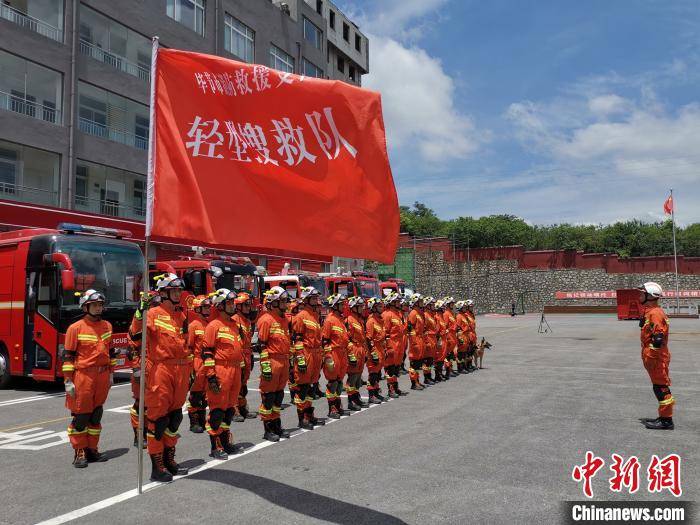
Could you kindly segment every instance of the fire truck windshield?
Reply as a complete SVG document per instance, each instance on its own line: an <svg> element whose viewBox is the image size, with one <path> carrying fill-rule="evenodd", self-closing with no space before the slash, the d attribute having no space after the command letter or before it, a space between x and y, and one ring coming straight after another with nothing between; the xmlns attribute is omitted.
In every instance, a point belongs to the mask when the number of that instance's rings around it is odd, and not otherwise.
<svg viewBox="0 0 700 525"><path fill-rule="evenodd" d="M73 265L75 278L75 291L63 291L63 308L78 309L76 292L82 292L91 288L99 291L105 295L107 301L106 306L135 306L138 300L144 263L142 253L138 246L129 243L87 239L83 239L77 236L66 236L57 238L55 250L69 255Z"/></svg>
<svg viewBox="0 0 700 525"><path fill-rule="evenodd" d="M344 296L349 297L354 295L353 289L352 282L337 282L336 285L336 293Z"/></svg>
<svg viewBox="0 0 700 525"><path fill-rule="evenodd" d="M304 276L302 279L302 284L307 287L314 287L319 293L322 298L324 298L328 295L325 280L323 277Z"/></svg>
<svg viewBox="0 0 700 525"><path fill-rule="evenodd" d="M365 298L373 298L371 297L380 298L381 296L380 287L378 282L373 280L368 280L358 279L356 281L358 288L359 286L360 295Z"/></svg>
<svg viewBox="0 0 700 525"><path fill-rule="evenodd" d="M258 297L258 279L253 275L242 275L231 272L224 271L223 274L216 279L216 284L217 288L225 288L239 292L246 291L254 297Z"/></svg>

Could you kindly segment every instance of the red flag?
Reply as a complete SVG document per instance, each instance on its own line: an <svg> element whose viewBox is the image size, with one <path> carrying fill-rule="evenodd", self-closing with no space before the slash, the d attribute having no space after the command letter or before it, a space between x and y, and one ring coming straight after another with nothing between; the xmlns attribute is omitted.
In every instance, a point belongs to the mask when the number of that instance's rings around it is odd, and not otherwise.
<svg viewBox="0 0 700 525"><path fill-rule="evenodd" d="M672 214L674 210L674 206L673 199L672 195L669 195L669 196L664 203L663 207L664 211L665 214L670 215Z"/></svg>
<svg viewBox="0 0 700 525"><path fill-rule="evenodd" d="M329 81L281 72L264 66L242 63L215 56L162 48L157 55L154 114L155 124L155 148L153 157L151 235L188 242L245 247L287 249L301 252L392 261L398 240L399 222L398 203L387 154L380 95L339 81Z"/></svg>

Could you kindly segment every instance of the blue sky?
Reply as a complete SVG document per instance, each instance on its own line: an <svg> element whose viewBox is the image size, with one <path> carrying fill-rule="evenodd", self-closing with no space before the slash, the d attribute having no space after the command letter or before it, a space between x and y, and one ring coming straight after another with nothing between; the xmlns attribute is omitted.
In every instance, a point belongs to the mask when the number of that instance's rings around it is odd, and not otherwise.
<svg viewBox="0 0 700 525"><path fill-rule="evenodd" d="M412 204L416 199L435 209L442 218L509 213L533 223L603 223L632 218L654 221L663 217L662 204L670 187L674 188L679 223L700 222L700 5L699 1L605 0L540 0L536 2L449 0L335 0L370 38L370 74L362 78L365 86L382 92L392 166L401 204Z"/></svg>

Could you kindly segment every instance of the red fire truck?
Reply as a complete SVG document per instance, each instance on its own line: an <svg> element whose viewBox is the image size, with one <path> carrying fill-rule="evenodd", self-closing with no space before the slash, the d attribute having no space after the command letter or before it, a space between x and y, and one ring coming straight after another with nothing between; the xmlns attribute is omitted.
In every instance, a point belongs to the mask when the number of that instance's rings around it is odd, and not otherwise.
<svg viewBox="0 0 700 525"><path fill-rule="evenodd" d="M25 229L0 233L0 387L7 386L12 376L28 376L41 381L56 381L62 377L61 368L65 332L69 326L83 315L75 294L93 288L103 293L107 299L103 317L113 325L113 347L119 348L118 367L124 365L127 346L127 331L137 304L144 265L142 251L138 245L123 239L132 235L127 231L63 223L54 229Z"/></svg>
<svg viewBox="0 0 700 525"><path fill-rule="evenodd" d="M379 281L376 275L368 272L360 271L353 271L352 276L354 277L355 289L355 295L361 296L366 299L373 298L381 298L382 296Z"/></svg>
<svg viewBox="0 0 700 525"><path fill-rule="evenodd" d="M389 278L388 280L380 284L381 288L382 295L385 296L392 292L396 292L402 294L406 294L406 283L403 279L395 278Z"/></svg>

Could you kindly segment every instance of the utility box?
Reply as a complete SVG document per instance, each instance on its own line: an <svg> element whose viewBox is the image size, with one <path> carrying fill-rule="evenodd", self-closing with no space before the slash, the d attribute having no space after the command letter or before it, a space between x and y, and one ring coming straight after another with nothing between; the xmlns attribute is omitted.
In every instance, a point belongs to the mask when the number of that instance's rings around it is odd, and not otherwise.
<svg viewBox="0 0 700 525"><path fill-rule="evenodd" d="M618 320L639 320L643 315L644 309L643 305L639 302L640 292L638 289L618 289L616 292Z"/></svg>

